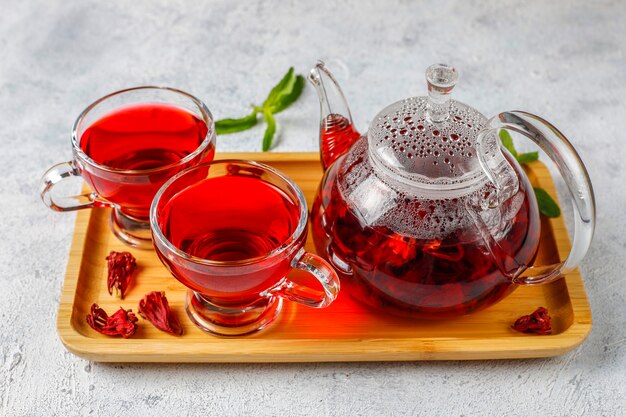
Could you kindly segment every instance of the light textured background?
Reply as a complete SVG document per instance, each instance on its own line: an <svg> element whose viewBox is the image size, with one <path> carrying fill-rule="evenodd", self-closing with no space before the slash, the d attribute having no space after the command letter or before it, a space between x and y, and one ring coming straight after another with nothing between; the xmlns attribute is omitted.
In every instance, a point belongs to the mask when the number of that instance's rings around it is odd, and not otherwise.
<svg viewBox="0 0 626 417"><path fill-rule="evenodd" d="M623 415L626 404L626 218L625 161L626 3L622 1L350 1L156 1L0 0L0 165L3 169L0 189L0 416L144 415L338 415L398 416L403 415L496 415L527 416ZM93 364L65 352L54 331L57 309L75 215L49 212L36 195L39 177L48 166L70 158L70 128L76 116L90 102L111 91L141 84L165 84L184 89L203 99L218 118L243 114L249 101L259 101L291 64L304 74L319 57L324 58L341 79L358 126L363 128L382 107L402 97L425 94L423 71L432 62L454 63L462 72L455 96L492 116L497 111L518 108L544 115L567 134L587 164L598 197L598 226L594 244L581 267L594 315L594 332L578 350L554 359L484 362L241 365ZM275 151L316 151L318 104L310 88L293 108L277 117L282 134ZM261 129L219 139L218 150L260 150Z"/></svg>

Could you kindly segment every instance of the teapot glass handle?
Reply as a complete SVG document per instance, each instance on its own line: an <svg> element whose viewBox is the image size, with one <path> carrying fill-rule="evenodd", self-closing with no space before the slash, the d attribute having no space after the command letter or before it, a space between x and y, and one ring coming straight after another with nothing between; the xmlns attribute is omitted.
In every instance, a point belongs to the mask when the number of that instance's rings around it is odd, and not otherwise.
<svg viewBox="0 0 626 417"><path fill-rule="evenodd" d="M520 111L502 112L491 119L488 124L488 128L478 136L478 157L483 168L498 190L498 194L505 196L511 192L509 184L498 182L499 178L507 178L498 173L506 167L493 166L493 159L488 156L497 141L499 129L507 129L523 134L534 142L553 160L565 182L572 198L575 224L572 246L568 257L560 263L538 266L530 266L518 275L511 277L516 284L538 284L552 281L575 268L580 262L586 253L592 240L596 221L594 192L586 169L577 152L565 136L554 126L540 117L532 114Z"/></svg>

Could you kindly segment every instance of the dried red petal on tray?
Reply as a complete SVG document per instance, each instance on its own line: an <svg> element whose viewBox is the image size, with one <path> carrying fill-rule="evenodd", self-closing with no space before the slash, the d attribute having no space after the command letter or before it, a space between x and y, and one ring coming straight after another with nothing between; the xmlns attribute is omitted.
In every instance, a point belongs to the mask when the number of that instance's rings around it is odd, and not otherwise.
<svg viewBox="0 0 626 417"><path fill-rule="evenodd" d="M128 252L119 252L111 251L109 255L106 257L108 269L107 284L108 291L111 296L114 288L122 300L131 281L133 273L136 267L136 259Z"/></svg>
<svg viewBox="0 0 626 417"><path fill-rule="evenodd" d="M139 303L138 313L145 319L151 322L157 328L170 334L179 336L183 334L183 329L177 316L171 309L164 292L158 291L154 291L145 295L143 299Z"/></svg>
<svg viewBox="0 0 626 417"><path fill-rule="evenodd" d="M111 316L108 316L105 310L101 308L95 303L91 307L91 313L86 316L87 323L95 330L105 335L112 336L122 336L123 338L127 338L131 336L136 332L138 319L132 311L121 308Z"/></svg>
<svg viewBox="0 0 626 417"><path fill-rule="evenodd" d="M514 330L524 333L529 333L543 335L550 334L552 330L551 327L551 318L547 309L543 307L540 307L529 315L526 315L518 318L512 326Z"/></svg>

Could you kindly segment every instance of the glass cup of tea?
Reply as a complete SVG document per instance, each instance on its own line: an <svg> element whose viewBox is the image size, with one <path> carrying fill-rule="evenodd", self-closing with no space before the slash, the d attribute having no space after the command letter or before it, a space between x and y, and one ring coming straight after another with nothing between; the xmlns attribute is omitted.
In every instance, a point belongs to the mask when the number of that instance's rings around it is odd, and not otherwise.
<svg viewBox="0 0 626 417"><path fill-rule="evenodd" d="M186 92L166 87L145 86L123 90L107 95L88 106L79 116L72 129L72 140L73 160L52 166L43 176L40 185L41 197L46 205L55 211L67 211L100 207L113 207L110 224L115 235L126 244L140 248L152 248L149 221L149 210L153 197L164 183L177 173L187 168L213 159L216 139L213 116L203 102ZM73 177L82 177L91 189L83 194L71 196L62 195L60 184Z"/></svg>
<svg viewBox="0 0 626 417"><path fill-rule="evenodd" d="M253 333L265 328L280 314L283 298L312 307L326 307L333 302L339 291L339 280L334 270L321 257L303 250L307 234L308 208L303 193L294 182L273 168L257 162L236 160L220 160L190 168L174 176L159 190L151 206L150 217L154 246L159 257L175 278L189 288L186 301L186 310L191 320L204 331L221 336L239 336ZM294 268L304 271L308 280L295 282L287 276Z"/></svg>

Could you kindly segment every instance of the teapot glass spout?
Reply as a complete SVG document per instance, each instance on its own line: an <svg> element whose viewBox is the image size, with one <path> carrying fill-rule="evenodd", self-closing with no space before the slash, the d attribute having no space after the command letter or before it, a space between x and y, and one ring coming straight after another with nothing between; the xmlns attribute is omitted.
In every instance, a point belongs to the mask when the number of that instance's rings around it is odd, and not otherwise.
<svg viewBox="0 0 626 417"><path fill-rule="evenodd" d="M324 171L339 158L346 153L352 144L359 138L360 134L354 127L351 115L344 95L333 75L329 72L324 63L319 61L315 67L311 69L308 79L317 91L320 103L320 157Z"/></svg>

